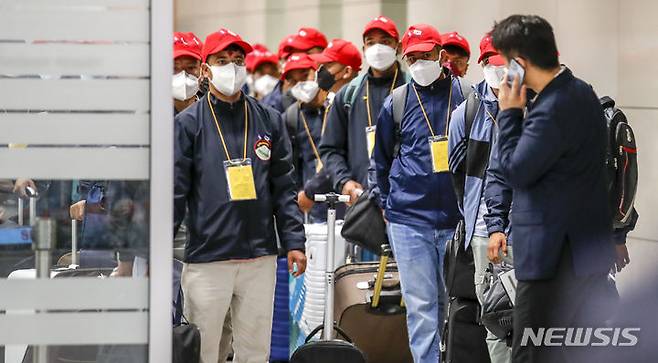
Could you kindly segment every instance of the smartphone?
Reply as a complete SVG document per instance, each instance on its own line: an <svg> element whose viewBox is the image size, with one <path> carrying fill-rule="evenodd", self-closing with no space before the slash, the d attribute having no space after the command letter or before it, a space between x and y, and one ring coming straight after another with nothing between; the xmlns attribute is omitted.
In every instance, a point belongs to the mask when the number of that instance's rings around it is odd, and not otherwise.
<svg viewBox="0 0 658 363"><path fill-rule="evenodd" d="M508 85L511 89L513 82L514 79L518 74L519 78L519 85L523 84L524 76L525 72L524 68L515 60L513 59L509 62L508 73Z"/></svg>

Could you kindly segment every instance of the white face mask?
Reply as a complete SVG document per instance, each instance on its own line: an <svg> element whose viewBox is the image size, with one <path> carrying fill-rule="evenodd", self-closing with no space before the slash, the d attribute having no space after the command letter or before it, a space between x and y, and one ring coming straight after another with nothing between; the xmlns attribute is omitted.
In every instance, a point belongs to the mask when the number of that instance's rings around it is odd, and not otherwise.
<svg viewBox="0 0 658 363"><path fill-rule="evenodd" d="M291 92L292 96L294 97L299 101L303 103L307 103L311 102L315 98L318 93L319 89L318 83L314 81L303 81L298 83L292 87Z"/></svg>
<svg viewBox="0 0 658 363"><path fill-rule="evenodd" d="M228 96L232 96L239 92L246 82L247 75L245 66L238 66L233 63L221 66L209 66L212 73L211 83L221 94Z"/></svg>
<svg viewBox="0 0 658 363"><path fill-rule="evenodd" d="M270 75L264 75L254 81L254 88L257 93L261 96L265 96L272 92L278 83L278 79Z"/></svg>
<svg viewBox="0 0 658 363"><path fill-rule="evenodd" d="M409 67L410 72L413 80L421 86L427 86L431 84L440 77L442 68L439 61L423 60L418 60Z"/></svg>
<svg viewBox="0 0 658 363"><path fill-rule="evenodd" d="M396 60L396 53L395 49L385 45L381 44L376 44L367 48L365 52L365 56L366 60L371 67L377 70L383 71L389 68Z"/></svg>
<svg viewBox="0 0 658 363"><path fill-rule="evenodd" d="M181 71L173 76L172 83L172 87L173 97L177 100L182 101L190 99L196 95L199 89L199 82L198 78L193 75L189 74L188 75L185 71Z"/></svg>
<svg viewBox="0 0 658 363"><path fill-rule="evenodd" d="M484 79L488 86L494 89L498 89L503 79L505 72L505 66L495 66L488 64L483 67Z"/></svg>

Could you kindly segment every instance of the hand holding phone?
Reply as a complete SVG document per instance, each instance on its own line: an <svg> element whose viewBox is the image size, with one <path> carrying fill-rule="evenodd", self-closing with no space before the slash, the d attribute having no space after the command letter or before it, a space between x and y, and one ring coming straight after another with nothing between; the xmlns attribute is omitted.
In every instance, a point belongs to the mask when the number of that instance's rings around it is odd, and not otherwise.
<svg viewBox="0 0 658 363"><path fill-rule="evenodd" d="M524 68L515 60L511 59L509 63L508 72L507 82L509 87L511 88L512 87L512 83L514 79L518 74L519 78L519 85L523 84L523 83L525 72Z"/></svg>

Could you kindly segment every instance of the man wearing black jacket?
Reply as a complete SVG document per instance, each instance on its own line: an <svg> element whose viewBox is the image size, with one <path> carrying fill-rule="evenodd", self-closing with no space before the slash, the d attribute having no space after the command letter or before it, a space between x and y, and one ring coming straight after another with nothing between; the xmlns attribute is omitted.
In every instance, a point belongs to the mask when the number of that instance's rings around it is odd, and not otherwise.
<svg viewBox="0 0 658 363"><path fill-rule="evenodd" d="M186 317L201 329L201 359L203 363L217 363L222 324L230 306L233 325L234 351L241 362L266 362L269 354L276 269L277 247L275 225L283 247L288 251L289 270L298 276L305 271L304 236L301 214L296 206L290 144L279 114L271 108L262 105L241 91L246 79L244 57L252 47L229 29L221 29L207 37L203 50L203 73L210 81L210 92L175 118L175 226L179 226L185 215L185 206L189 209L189 240L186 247L182 279Z"/></svg>
<svg viewBox="0 0 658 363"><path fill-rule="evenodd" d="M546 346L528 338L542 329L586 327L598 327L611 316L617 294L606 278L615 263L615 245L612 232L612 216L610 212L605 161L607 140L605 119L599 100L589 84L575 77L569 69L559 63L556 43L551 25L539 16L513 15L496 24L492 32L493 45L505 58L515 76L506 75L500 86L498 123L500 128L497 156L503 177L513 190L511 220L513 228L515 273L518 280L514 314L513 362L578 362L593 361L586 347ZM526 87L537 94L527 102Z"/></svg>
<svg viewBox="0 0 658 363"><path fill-rule="evenodd" d="M370 66L366 74L355 79L338 93L328 116L326 129L319 147L322 160L332 179L334 190L350 196L353 202L358 196L359 192L367 187L369 161L374 147L374 138L378 115L386 97L390 95L393 89L407 82L408 78L395 58L399 52L399 34L395 24L392 20L383 16L379 16L367 24L363 32L364 50L365 57Z"/></svg>

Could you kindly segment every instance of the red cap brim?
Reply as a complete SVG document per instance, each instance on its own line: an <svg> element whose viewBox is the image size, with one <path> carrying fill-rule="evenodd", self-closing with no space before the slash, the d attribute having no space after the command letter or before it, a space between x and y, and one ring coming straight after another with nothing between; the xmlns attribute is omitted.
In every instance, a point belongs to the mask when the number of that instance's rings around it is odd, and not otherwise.
<svg viewBox="0 0 658 363"><path fill-rule="evenodd" d="M362 35L362 37L365 37L367 33L371 31L376 29L381 31L396 39L398 42L399 40L399 35L391 31L378 26L373 26L365 29Z"/></svg>
<svg viewBox="0 0 658 363"><path fill-rule="evenodd" d="M403 55L405 56L410 53L413 52L426 52L430 51L440 44L432 42L426 42L422 43L419 43L408 46L404 51Z"/></svg>
<svg viewBox="0 0 658 363"><path fill-rule="evenodd" d="M505 59L500 55L497 54L489 56L488 61L488 63L494 66L501 66L505 65Z"/></svg>
<svg viewBox="0 0 658 363"><path fill-rule="evenodd" d="M234 41L227 43L223 44L219 44L214 48L212 49L205 55L206 59L211 55L219 52L227 48L232 45L236 45L243 49L245 53L245 55L251 52L252 52L253 49L250 44L244 41Z"/></svg>
<svg viewBox="0 0 658 363"><path fill-rule="evenodd" d="M313 54L309 55L309 57L319 64L325 63L336 62L337 60L330 57L323 53L316 53L318 54Z"/></svg>
<svg viewBox="0 0 658 363"><path fill-rule="evenodd" d="M181 56L190 56L196 59L201 60L202 58L200 54L196 53L186 49L177 49L179 50L174 50L174 56L173 58L175 59Z"/></svg>

